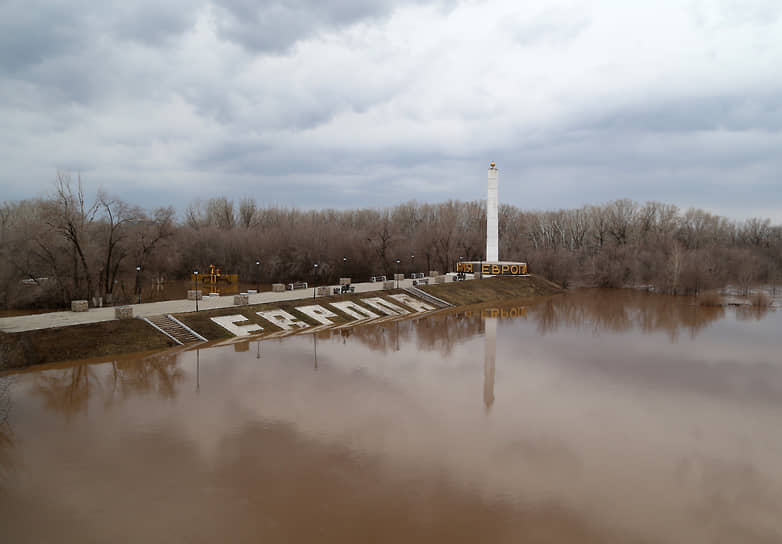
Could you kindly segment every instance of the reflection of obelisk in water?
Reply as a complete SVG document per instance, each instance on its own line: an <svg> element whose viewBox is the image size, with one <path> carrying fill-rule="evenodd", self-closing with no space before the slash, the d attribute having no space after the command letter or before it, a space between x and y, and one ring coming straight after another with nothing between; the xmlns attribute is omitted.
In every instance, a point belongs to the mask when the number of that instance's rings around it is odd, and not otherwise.
<svg viewBox="0 0 782 544"><path fill-rule="evenodd" d="M490 409L494 402L495 363L496 355L496 342L497 318L485 318L485 334L484 338L485 346L484 373L484 389L483 396L486 409Z"/></svg>
<svg viewBox="0 0 782 544"><path fill-rule="evenodd" d="M498 171L493 161L488 171L487 221L487 234L486 261L491 262L498 262L499 259L498 254Z"/></svg>

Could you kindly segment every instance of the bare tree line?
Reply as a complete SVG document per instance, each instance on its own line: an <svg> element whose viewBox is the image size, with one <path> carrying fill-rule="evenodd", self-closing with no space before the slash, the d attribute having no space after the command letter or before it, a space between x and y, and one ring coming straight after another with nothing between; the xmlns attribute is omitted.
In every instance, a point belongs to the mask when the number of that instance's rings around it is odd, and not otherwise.
<svg viewBox="0 0 782 544"><path fill-rule="evenodd" d="M458 261L484 259L486 212L484 201L449 201L437 204L410 202L383 209L306 210L260 205L250 196L236 202L223 196L190 203L178 220L173 206L144 210L100 191L89 199L79 180L65 172L59 172L51 195L46 198L2 203L0 211L0 307L66 307L73 298L119 303L139 292L141 282L187 279L192 271L213 264L250 282L285 282L299 280L329 284L344 274L360 281L372 275L431 270L452 271ZM503 259L528 261L531 270L560 283L610 287L641 286L672 294L696 294L702 291L732 284L744 290L755 284L777 285L782 269L782 228L766 219L734 221L697 209L682 210L672 205L655 202L641 204L625 199L604 204L552 211L527 211L505 204L499 209L500 254Z"/></svg>

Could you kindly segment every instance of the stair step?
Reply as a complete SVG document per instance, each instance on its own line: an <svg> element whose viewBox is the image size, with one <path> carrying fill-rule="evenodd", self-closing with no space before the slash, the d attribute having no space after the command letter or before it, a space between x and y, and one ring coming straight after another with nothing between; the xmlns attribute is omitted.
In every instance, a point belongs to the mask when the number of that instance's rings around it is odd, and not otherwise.
<svg viewBox="0 0 782 544"><path fill-rule="evenodd" d="M188 343L205 340L196 336L181 325L170 318L166 315L159 315L146 318L147 321L151 323L157 328L181 344Z"/></svg>

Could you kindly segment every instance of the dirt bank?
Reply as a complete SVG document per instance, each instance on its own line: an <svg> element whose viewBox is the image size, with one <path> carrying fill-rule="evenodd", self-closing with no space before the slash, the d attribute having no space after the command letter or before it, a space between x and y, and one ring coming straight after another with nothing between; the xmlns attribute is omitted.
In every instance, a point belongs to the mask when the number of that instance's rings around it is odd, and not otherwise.
<svg viewBox="0 0 782 544"><path fill-rule="evenodd" d="M97 323L28 331L17 333L0 333L0 370L23 367L66 360L72 360L165 348L175 345L173 341L158 333L141 319L117 320Z"/></svg>
<svg viewBox="0 0 782 544"><path fill-rule="evenodd" d="M529 298L552 295L563 292L562 288L556 284L536 275L531 275L524 277L495 277L477 281L452 282L450 283L422 286L421 289L436 297L458 306L496 302L517 298Z"/></svg>
<svg viewBox="0 0 782 544"><path fill-rule="evenodd" d="M15 333L0 333L0 370L25 367L40 364L161 349L173 346L174 342L161 334L140 319L132 319L37 330ZM495 302L552 295L563 291L558 285L536 276L519 278L510 277L422 286L423 290L456 306ZM296 311L294 307L310 304L325 304L341 300L358 300L368 295L329 296L263 304L242 306L177 314L178 319L210 340L219 340L231 337L229 332L211 321L210 317L239 314L253 320L255 312L270 309L283 309L312 326L319 325L307 316ZM349 318L339 315L331 320L336 324L348 323ZM277 328L270 324L265 324L266 332L274 332ZM401 291L376 292L372 296L386 295Z"/></svg>

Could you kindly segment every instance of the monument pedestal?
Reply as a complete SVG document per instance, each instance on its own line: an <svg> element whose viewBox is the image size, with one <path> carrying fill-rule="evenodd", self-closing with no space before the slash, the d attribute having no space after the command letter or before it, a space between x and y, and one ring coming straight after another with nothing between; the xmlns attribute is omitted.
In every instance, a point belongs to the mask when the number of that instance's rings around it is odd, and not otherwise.
<svg viewBox="0 0 782 544"><path fill-rule="evenodd" d="M457 272L463 272L469 274L476 274L476 277L507 276L524 276L528 275L526 263L513 261L464 261L457 264Z"/></svg>

